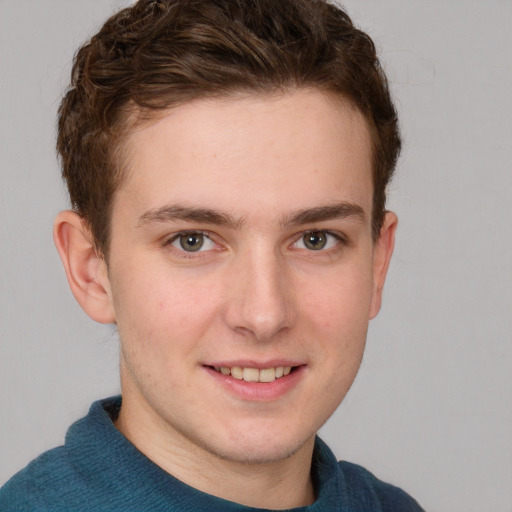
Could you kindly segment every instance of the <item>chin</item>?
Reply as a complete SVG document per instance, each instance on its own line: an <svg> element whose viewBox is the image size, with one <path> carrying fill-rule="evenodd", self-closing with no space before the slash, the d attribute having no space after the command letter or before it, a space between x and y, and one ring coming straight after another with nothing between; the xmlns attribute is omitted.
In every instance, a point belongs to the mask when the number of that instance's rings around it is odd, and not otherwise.
<svg viewBox="0 0 512 512"><path fill-rule="evenodd" d="M305 439L287 437L286 439L280 439L280 436L258 432L256 435L250 435L238 433L232 436L226 442L212 443L212 446L202 446L215 456L222 459L243 464L256 465L277 463L290 458L310 443L312 448L314 441L314 435L310 436Z"/></svg>

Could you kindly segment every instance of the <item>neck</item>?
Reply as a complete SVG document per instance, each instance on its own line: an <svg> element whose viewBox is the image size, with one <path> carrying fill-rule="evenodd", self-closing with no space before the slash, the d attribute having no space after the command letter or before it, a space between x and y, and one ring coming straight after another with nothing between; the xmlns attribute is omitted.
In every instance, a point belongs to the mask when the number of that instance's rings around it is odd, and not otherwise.
<svg viewBox="0 0 512 512"><path fill-rule="evenodd" d="M312 504L315 498L310 474L314 437L310 439L294 453L284 460L259 463L247 463L224 459L202 448L177 431L163 430L147 419L146 415L130 414L130 407L125 407L124 400L116 426L121 433L151 460L165 471L186 484L208 494L250 507L272 509L276 510L293 508Z"/></svg>

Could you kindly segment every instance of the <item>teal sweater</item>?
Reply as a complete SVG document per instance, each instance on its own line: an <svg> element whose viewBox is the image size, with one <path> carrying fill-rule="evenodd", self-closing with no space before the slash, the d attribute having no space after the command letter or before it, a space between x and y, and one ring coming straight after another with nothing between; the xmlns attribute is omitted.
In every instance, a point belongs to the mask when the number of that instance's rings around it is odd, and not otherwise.
<svg viewBox="0 0 512 512"><path fill-rule="evenodd" d="M93 403L88 415L71 426L67 433L65 445L44 453L11 479L0 491L0 512L21 511L109 511L226 512L233 511L246 512L262 510L243 506L203 493L174 478L152 462L140 452L116 429L111 419L117 416L121 402L120 396ZM298 512L421 512L419 505L402 490L380 481L362 467L346 462L338 463L330 450L321 440L317 438L314 451L312 473L317 494L317 501L310 506L293 509Z"/></svg>

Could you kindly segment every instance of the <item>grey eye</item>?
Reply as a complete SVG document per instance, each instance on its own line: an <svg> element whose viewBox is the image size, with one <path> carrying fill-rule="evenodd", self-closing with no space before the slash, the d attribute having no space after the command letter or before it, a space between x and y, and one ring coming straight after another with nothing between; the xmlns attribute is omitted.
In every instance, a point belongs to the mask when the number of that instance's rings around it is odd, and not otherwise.
<svg viewBox="0 0 512 512"><path fill-rule="evenodd" d="M303 242L306 248L313 250L320 250L326 247L327 241L327 234L322 231L317 231L311 232L306 233L303 237Z"/></svg>
<svg viewBox="0 0 512 512"><path fill-rule="evenodd" d="M189 234L184 234L179 237L179 243L182 249L188 252L195 252L199 250L203 247L204 243L204 235L201 233L187 233Z"/></svg>
<svg viewBox="0 0 512 512"><path fill-rule="evenodd" d="M165 244L172 247L181 252L193 253L198 252L198 253L207 251L214 250L216 245L215 243L208 234L200 231L187 231L185 232L179 233L174 236Z"/></svg>

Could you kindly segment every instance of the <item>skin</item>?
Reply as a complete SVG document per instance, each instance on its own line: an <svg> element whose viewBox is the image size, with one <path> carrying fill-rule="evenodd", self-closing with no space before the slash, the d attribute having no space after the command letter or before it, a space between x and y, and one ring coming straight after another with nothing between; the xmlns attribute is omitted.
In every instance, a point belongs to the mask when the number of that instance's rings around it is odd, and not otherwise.
<svg viewBox="0 0 512 512"><path fill-rule="evenodd" d="M250 506L279 509L307 505L315 500L309 473L315 434L344 398L356 375L363 355L368 323L380 310L382 290L393 247L397 217L388 211L378 241L371 237L372 186L370 136L364 117L348 104L315 90L292 90L278 96L237 96L221 100L200 100L176 108L148 126L140 127L127 141L129 165L123 183L114 197L109 264L96 252L85 223L73 212L61 212L55 223L55 238L73 293L86 312L98 322L117 322L121 343L121 382L124 402L116 426L140 450L169 473L203 491ZM212 367L237 365L263 368L282 365L298 367L289 376L267 384L245 384L217 373ZM182 232L192 233L203 245L197 252L187 252L180 244ZM313 230L327 244L316 251L305 243L305 235Z"/></svg>

